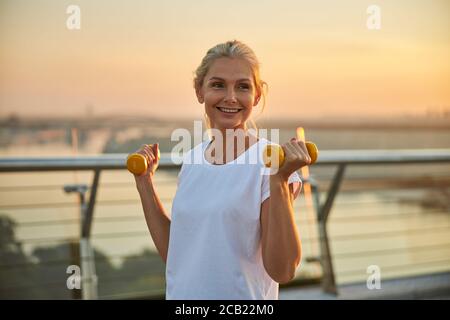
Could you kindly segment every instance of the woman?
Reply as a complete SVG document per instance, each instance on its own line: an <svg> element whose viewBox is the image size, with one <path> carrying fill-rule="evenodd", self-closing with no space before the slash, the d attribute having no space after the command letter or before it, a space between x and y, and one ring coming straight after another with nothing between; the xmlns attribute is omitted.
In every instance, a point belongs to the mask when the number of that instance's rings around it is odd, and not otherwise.
<svg viewBox="0 0 450 320"><path fill-rule="evenodd" d="M194 86L199 103L204 104L207 124L213 133L209 140L199 144L186 153L178 178L178 185L170 216L166 213L156 192L153 180L153 175L158 164L158 145L144 145L137 152L146 156L149 164L147 172L135 177L147 224L159 254L166 263L166 299L278 299L278 283L286 283L292 279L301 259L301 244L294 218L293 201L301 189L301 180L295 171L311 162L304 142L293 139L282 146L285 152L285 161L275 174L267 174L261 161L250 163L245 158L255 159L270 141L253 135L247 127L250 116L264 94L264 83L260 78L258 60L251 49L240 41L231 41L214 46L209 50L196 71ZM193 155L200 152L202 156L200 163L191 160Z"/></svg>

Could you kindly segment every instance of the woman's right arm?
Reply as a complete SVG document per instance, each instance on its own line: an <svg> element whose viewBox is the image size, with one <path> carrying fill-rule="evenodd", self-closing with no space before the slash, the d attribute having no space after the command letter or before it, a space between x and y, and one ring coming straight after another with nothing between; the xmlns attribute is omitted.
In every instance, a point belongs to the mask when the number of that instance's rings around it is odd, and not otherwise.
<svg viewBox="0 0 450 320"><path fill-rule="evenodd" d="M170 224L170 219L164 209L159 197L156 192L152 179L151 179L146 183L137 184L137 188L140 196L145 217L146 222L152 238L157 249L165 264L167 256L169 240Z"/></svg>
<svg viewBox="0 0 450 320"><path fill-rule="evenodd" d="M154 156L158 154L158 145L154 145L151 147L147 145L143 145L137 152L146 156L148 163L148 171L139 176L135 175L136 186L140 196L146 222L152 238L159 253L165 264L167 258L170 227L170 218L166 213L155 189L153 177L155 171L158 165L158 159Z"/></svg>

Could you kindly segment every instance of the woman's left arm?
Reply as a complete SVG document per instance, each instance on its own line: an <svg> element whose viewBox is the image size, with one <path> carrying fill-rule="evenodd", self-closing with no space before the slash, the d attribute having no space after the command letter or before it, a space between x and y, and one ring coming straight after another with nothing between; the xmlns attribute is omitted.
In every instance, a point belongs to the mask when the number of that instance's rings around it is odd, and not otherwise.
<svg viewBox="0 0 450 320"><path fill-rule="evenodd" d="M285 151L286 159L284 165L278 171L278 173L270 176L270 197L263 202L261 208L261 227L262 255L264 266L267 272L276 282L285 283L293 279L295 275L295 271L301 260L301 242L295 222L293 204L294 198L292 184L288 184L288 179L291 173L308 164L311 162L304 143L296 140L282 146Z"/></svg>
<svg viewBox="0 0 450 320"><path fill-rule="evenodd" d="M294 277L296 269L301 259L301 244L294 218L293 200L292 191L289 190L288 183L283 179L275 176L271 176L270 181L270 196L262 203L261 212L262 255L265 268L267 272L275 282L284 283L289 282Z"/></svg>

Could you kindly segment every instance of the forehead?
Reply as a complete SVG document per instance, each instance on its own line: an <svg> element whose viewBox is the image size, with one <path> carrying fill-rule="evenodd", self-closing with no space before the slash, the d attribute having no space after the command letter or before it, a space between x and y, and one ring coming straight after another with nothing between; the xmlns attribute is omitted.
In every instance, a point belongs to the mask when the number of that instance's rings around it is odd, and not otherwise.
<svg viewBox="0 0 450 320"><path fill-rule="evenodd" d="M206 76L206 82L212 77L217 77L222 78L228 80L235 80L240 79L247 78L251 80L253 76L252 70L248 62L242 59L235 58L233 59L224 57L215 60L211 65Z"/></svg>

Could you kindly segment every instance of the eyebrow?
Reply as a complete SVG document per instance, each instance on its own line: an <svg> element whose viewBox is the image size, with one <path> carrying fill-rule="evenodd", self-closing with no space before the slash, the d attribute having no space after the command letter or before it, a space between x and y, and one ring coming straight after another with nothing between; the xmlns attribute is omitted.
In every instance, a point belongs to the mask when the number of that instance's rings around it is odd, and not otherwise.
<svg viewBox="0 0 450 320"><path fill-rule="evenodd" d="M218 80L225 81L225 79L218 77L211 77L208 81L214 80ZM243 79L238 79L237 82L243 81L247 81L251 82L251 79L247 78L241 78Z"/></svg>

